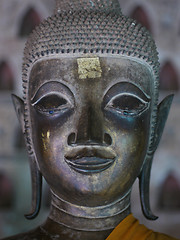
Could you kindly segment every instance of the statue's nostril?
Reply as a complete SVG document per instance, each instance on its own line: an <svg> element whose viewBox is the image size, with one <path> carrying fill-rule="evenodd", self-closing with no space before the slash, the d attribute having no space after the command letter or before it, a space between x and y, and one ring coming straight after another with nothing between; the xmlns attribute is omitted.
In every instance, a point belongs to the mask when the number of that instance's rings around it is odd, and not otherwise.
<svg viewBox="0 0 180 240"><path fill-rule="evenodd" d="M104 141L107 145L111 145L112 144L112 140L111 136L107 133L105 133L104 136Z"/></svg>
<svg viewBox="0 0 180 240"><path fill-rule="evenodd" d="M71 133L68 137L68 141L67 139L68 145L70 145L75 143L76 136L75 133Z"/></svg>

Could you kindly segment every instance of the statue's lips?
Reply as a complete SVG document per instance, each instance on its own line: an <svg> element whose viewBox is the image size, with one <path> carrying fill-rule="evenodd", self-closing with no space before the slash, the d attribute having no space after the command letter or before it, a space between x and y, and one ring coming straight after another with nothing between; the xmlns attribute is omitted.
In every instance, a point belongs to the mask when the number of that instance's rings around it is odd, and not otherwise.
<svg viewBox="0 0 180 240"><path fill-rule="evenodd" d="M82 173L95 173L103 171L108 168L114 163L116 155L113 150L106 147L98 146L86 146L84 147L80 146L76 146L76 147L69 149L69 150L65 155L65 160L69 166L73 168L75 170Z"/></svg>

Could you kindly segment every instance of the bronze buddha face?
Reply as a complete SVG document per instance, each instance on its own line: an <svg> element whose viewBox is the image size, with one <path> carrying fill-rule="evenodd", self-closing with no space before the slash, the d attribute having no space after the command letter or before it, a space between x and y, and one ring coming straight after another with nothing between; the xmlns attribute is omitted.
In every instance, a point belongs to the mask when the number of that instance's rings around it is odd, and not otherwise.
<svg viewBox="0 0 180 240"><path fill-rule="evenodd" d="M158 75L159 63L155 44L148 32L133 20L122 15L118 1L114 0L92 1L77 0L71 1L57 1L57 13L48 19L36 29L26 44L23 68L23 79L24 97L23 101L14 96L15 107L25 136L30 159L33 191L32 213L26 216L29 220L37 215L40 207L41 189L41 179L43 175L50 186L52 193L52 208L49 218L71 229L83 231L110 231L130 213L130 196L131 188L136 178L140 178L140 190L141 202L144 215L150 219L157 219L150 210L149 199L149 182L152 159L160 139L172 100L172 96L167 97L158 107ZM63 6L68 8L60 11Z"/></svg>
<svg viewBox="0 0 180 240"><path fill-rule="evenodd" d="M149 142L150 134L149 125L150 125L153 101L153 83L151 73L147 66L139 62L124 58L97 57L79 58L61 57L58 59L52 59L40 61L34 65L31 71L29 83L29 97L28 101L32 130L32 139L38 164L41 172L46 179L54 193L63 199L78 205L89 206L99 206L111 203L121 198L128 192L129 192L134 181L139 174L145 158ZM85 75L86 70L90 76ZM84 71L84 76L80 74Z"/></svg>

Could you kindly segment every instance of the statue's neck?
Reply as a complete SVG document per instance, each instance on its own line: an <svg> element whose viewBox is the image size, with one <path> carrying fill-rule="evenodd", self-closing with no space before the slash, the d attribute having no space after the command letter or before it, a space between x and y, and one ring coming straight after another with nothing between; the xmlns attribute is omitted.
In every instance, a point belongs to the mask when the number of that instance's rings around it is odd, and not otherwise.
<svg viewBox="0 0 180 240"><path fill-rule="evenodd" d="M113 229L126 217L130 214L130 191L124 197L113 203L107 205L94 207L79 206L65 201L61 199L56 195L52 191L52 198L51 209L49 217L49 221L56 223L56 230L58 225L60 229L61 227L61 232L66 230L68 232L73 232L73 236L76 232L78 233L85 234L86 239L92 239L91 237L89 238L86 236L89 232L89 236L94 235L92 234L98 233L98 239L104 239L108 236ZM100 236L102 232L102 238ZM79 239L84 239L80 237ZM71 238L66 238L69 239Z"/></svg>

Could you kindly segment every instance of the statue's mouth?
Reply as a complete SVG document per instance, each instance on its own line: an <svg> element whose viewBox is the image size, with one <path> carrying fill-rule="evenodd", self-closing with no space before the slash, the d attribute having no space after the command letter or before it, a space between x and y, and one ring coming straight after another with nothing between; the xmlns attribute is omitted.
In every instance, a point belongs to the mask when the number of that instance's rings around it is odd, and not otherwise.
<svg viewBox="0 0 180 240"><path fill-rule="evenodd" d="M75 170L82 173L96 173L101 172L105 170L111 166L114 162L116 156L114 152L106 147L98 146L77 146L70 149L69 150L65 156L65 160L68 165Z"/></svg>

